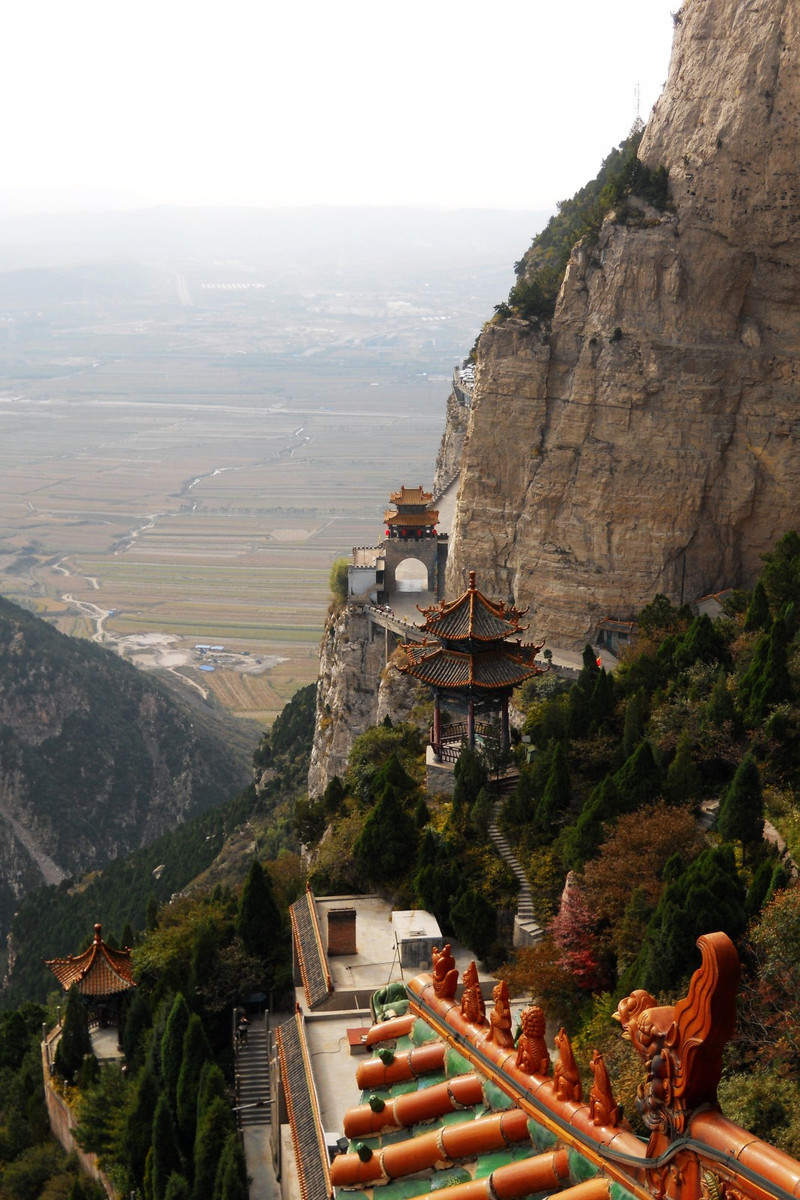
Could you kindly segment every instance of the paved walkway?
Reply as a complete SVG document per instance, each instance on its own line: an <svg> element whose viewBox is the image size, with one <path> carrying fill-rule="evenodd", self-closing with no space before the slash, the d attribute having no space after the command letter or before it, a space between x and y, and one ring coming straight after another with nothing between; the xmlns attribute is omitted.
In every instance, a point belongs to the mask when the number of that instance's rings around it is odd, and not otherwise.
<svg viewBox="0 0 800 1200"><path fill-rule="evenodd" d="M237 1044L235 1048L236 1064L237 1123L240 1129L249 1179L249 1200L279 1200L281 1193L273 1166L270 1139L273 1110L270 1093L268 1028L266 1015L250 1019L246 1044ZM272 1014L271 1028L288 1018L288 1014Z"/></svg>

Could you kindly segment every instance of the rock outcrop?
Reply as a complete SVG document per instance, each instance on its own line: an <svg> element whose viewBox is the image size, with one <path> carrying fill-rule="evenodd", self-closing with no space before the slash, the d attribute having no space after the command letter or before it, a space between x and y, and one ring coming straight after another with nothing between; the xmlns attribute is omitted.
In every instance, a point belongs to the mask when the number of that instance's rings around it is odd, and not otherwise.
<svg viewBox="0 0 800 1200"><path fill-rule="evenodd" d="M357 736L389 717L393 724L413 719L413 709L425 695L415 681L386 666L387 644L380 630L373 640L367 609L358 604L349 604L328 618L320 647L320 671L317 684L315 725L308 779L309 795L320 797L333 776L344 774L351 747ZM388 649L391 655L393 642L390 638Z"/></svg>
<svg viewBox="0 0 800 1200"><path fill-rule="evenodd" d="M679 602L730 585L752 583L764 551L799 520L800 472L800 9L795 0L687 0L678 14L668 82L646 129L638 155L648 166L668 168L673 210L661 212L639 203L635 219L608 217L595 244L579 243L572 254L552 321L537 324L512 317L491 322L479 340L475 390L464 451L447 578L447 594L460 592L469 569L477 569L485 591L532 605L532 629L558 644L580 647L606 615L629 616L660 591Z"/></svg>

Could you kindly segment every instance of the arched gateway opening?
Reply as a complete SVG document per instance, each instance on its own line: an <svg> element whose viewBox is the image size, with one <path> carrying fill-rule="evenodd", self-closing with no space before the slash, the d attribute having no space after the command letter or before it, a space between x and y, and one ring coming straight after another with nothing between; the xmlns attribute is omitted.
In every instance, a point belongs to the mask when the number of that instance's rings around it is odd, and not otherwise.
<svg viewBox="0 0 800 1200"><path fill-rule="evenodd" d="M395 572L395 590L400 593L420 593L428 590L428 569L425 564L416 558L406 558L397 565Z"/></svg>

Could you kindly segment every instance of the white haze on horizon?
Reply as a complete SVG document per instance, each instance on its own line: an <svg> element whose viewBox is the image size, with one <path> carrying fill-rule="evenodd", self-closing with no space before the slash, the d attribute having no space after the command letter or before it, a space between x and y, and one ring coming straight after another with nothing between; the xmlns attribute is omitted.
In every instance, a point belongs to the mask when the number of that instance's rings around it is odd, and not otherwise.
<svg viewBox="0 0 800 1200"><path fill-rule="evenodd" d="M103 0L6 5L0 24L0 97L5 115L0 140L3 167L0 214L133 208L162 204L215 206L382 205L551 209L595 174L604 155L626 135L636 114L636 84L645 120L666 79L677 0L619 0L611 7L592 0L561 0L560 5L504 0L490 8L473 0L409 0L404 5L344 0L338 6L311 0L279 5L259 0L142 0L136 4Z"/></svg>

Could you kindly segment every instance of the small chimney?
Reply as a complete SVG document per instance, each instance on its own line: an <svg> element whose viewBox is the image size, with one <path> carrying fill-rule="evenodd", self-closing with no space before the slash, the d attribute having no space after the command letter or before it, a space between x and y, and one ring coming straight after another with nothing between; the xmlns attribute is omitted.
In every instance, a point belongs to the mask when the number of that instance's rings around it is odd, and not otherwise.
<svg viewBox="0 0 800 1200"><path fill-rule="evenodd" d="M328 939L327 952L329 956L353 955L357 953L356 932L356 909L352 908L328 909L327 919L328 929Z"/></svg>

